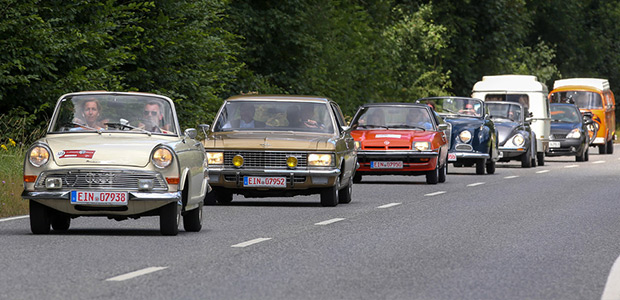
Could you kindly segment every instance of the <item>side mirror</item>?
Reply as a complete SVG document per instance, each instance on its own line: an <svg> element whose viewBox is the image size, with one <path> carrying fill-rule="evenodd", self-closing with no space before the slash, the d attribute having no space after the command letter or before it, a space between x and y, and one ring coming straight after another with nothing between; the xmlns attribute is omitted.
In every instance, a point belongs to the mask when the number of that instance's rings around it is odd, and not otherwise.
<svg viewBox="0 0 620 300"><path fill-rule="evenodd" d="M588 118L584 118L583 122L585 125L589 125L594 123L592 119Z"/></svg>
<svg viewBox="0 0 620 300"><path fill-rule="evenodd" d="M348 131L350 128L350 126L342 126L342 130L344 131Z"/></svg>
<svg viewBox="0 0 620 300"><path fill-rule="evenodd" d="M444 131L449 129L449 125L444 123L438 125L438 129Z"/></svg>
<svg viewBox="0 0 620 300"><path fill-rule="evenodd" d="M206 139L207 136L207 131L210 129L210 125L206 124L199 124L198 128L199 126L203 132Z"/></svg>
<svg viewBox="0 0 620 300"><path fill-rule="evenodd" d="M197 134L197 130L194 128L189 128L184 131L185 138L186 137L192 139L196 138Z"/></svg>

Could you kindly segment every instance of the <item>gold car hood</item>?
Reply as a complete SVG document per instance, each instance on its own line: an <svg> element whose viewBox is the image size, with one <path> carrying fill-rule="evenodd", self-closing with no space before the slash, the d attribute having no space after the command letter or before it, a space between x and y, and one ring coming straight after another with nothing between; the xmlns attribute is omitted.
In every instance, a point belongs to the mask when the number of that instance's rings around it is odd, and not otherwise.
<svg viewBox="0 0 620 300"><path fill-rule="evenodd" d="M207 151L210 149L230 150L234 149L245 150L284 150L307 151L332 151L335 149L334 136L330 134L302 133L298 132L293 133L271 132L254 132L250 133L244 132L227 132L223 133L216 133L210 136L209 140L203 141Z"/></svg>
<svg viewBox="0 0 620 300"><path fill-rule="evenodd" d="M149 162L152 149L159 144L169 142L169 141L159 136L153 135L149 136L144 134L110 133L94 134L61 134L57 136L48 136L45 141L51 149L53 158L57 165L62 166L85 165L111 165L145 167Z"/></svg>

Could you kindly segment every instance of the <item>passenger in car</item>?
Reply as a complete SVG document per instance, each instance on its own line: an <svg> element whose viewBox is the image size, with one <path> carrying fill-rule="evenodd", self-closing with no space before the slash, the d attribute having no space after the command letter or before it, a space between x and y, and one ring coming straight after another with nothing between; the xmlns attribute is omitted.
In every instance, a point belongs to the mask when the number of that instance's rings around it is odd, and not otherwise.
<svg viewBox="0 0 620 300"><path fill-rule="evenodd" d="M406 125L410 126L411 127L420 127L428 130L433 128L433 126L427 114L425 116L425 111L422 111L418 109L409 109L408 113L406 117Z"/></svg>
<svg viewBox="0 0 620 300"><path fill-rule="evenodd" d="M85 125L83 128L76 128L79 129L100 129L104 127L104 123L108 120L99 120L102 112L101 106L98 100L94 96L86 99L81 103L79 112L77 114L79 117L76 116L72 122Z"/></svg>
<svg viewBox="0 0 620 300"><path fill-rule="evenodd" d="M239 108L240 118L232 120L226 123L222 128L263 128L267 125L263 122L254 119L255 113L255 106L251 103L242 103Z"/></svg>

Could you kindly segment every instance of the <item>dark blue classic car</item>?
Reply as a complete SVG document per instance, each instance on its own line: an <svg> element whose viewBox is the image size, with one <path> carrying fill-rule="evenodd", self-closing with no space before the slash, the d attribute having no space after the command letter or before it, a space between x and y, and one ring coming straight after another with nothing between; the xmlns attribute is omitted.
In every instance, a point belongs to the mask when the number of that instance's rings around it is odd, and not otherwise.
<svg viewBox="0 0 620 300"><path fill-rule="evenodd" d="M416 100L419 103L424 103L430 105L445 121L451 125L451 135L450 146L448 154L448 161L453 163L454 167L471 167L475 165L477 174L481 175L486 173L494 175L496 162L499 158L497 132L493 121L490 119L486 105L482 100L474 98L445 96L446 97L429 97Z"/></svg>
<svg viewBox="0 0 620 300"><path fill-rule="evenodd" d="M529 113L525 107L521 104L512 102L494 101L487 101L486 103L491 117L498 131L499 149L500 162L508 162L512 160L516 160L521 161L522 168L529 168L536 165L536 143L535 134L530 127L530 123L528 119Z"/></svg>
<svg viewBox="0 0 620 300"><path fill-rule="evenodd" d="M582 116L579 109L573 104L550 103L551 123L551 132L549 144L549 149L546 153L547 156L575 156L577 162L589 160L589 139L587 125L592 123L591 119Z"/></svg>

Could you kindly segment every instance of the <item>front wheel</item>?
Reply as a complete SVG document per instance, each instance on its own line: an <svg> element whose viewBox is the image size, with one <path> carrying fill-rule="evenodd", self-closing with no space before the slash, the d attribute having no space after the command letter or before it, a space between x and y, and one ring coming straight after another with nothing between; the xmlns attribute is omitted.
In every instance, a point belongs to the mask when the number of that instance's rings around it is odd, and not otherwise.
<svg viewBox="0 0 620 300"><path fill-rule="evenodd" d="M496 169L496 162L492 160L486 164L486 170L487 174L494 174Z"/></svg>
<svg viewBox="0 0 620 300"><path fill-rule="evenodd" d="M605 153L609 154L613 154L614 151L613 140L609 140L607 143L607 152Z"/></svg>
<svg viewBox="0 0 620 300"><path fill-rule="evenodd" d="M352 199L352 192L353 180L351 177L346 187L338 191L338 195L339 203L350 203Z"/></svg>
<svg viewBox="0 0 620 300"><path fill-rule="evenodd" d="M426 173L426 183L429 184L437 184L439 181L439 173L440 171L438 166L435 166L437 167L433 170Z"/></svg>
<svg viewBox="0 0 620 300"><path fill-rule="evenodd" d="M162 235L169 236L174 236L178 234L179 228L180 214L181 208L178 202L172 202L167 204L160 208L160 231Z"/></svg>
<svg viewBox="0 0 620 300"><path fill-rule="evenodd" d="M440 183L444 183L446 180L446 178L448 170L448 162L444 163L443 167L440 168L439 173L438 182Z"/></svg>
<svg viewBox="0 0 620 300"><path fill-rule="evenodd" d="M66 231L69 229L70 225L71 219L68 215L60 213L58 213L51 218L51 227L56 231Z"/></svg>
<svg viewBox="0 0 620 300"><path fill-rule="evenodd" d="M183 217L183 223L185 231L192 232L198 232L202 229L203 213L203 203L200 203L198 208L188 211Z"/></svg>
<svg viewBox="0 0 620 300"><path fill-rule="evenodd" d="M476 174L479 175L484 175L485 173L486 163L486 159L482 158L476 161Z"/></svg>
<svg viewBox="0 0 620 300"><path fill-rule="evenodd" d="M524 168L528 168L532 167L532 160L533 162L532 155L532 148L528 149L526 153L522 154L521 159L521 167Z"/></svg>
<svg viewBox="0 0 620 300"><path fill-rule="evenodd" d="M320 202L322 206L327 207L333 207L337 205L339 200L338 195L338 191L340 179L337 177L335 185L332 187L325 188L321 191L320 196Z"/></svg>
<svg viewBox="0 0 620 300"><path fill-rule="evenodd" d="M50 227L51 221L49 209L45 206L33 200L29 200L29 209L31 232L34 234L48 234L50 231Z"/></svg>
<svg viewBox="0 0 620 300"><path fill-rule="evenodd" d="M545 156L544 152L540 152L536 154L537 158L537 162L538 166L544 166L545 162Z"/></svg>

